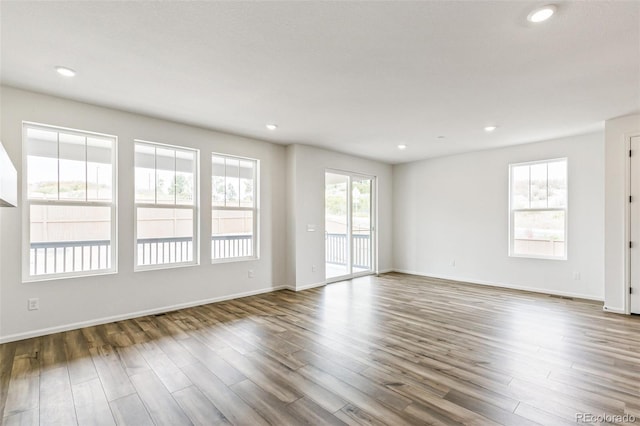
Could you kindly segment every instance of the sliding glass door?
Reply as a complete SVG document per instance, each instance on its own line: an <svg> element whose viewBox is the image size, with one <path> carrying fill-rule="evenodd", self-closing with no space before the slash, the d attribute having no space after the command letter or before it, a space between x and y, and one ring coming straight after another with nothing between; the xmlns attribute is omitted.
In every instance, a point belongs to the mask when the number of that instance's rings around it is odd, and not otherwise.
<svg viewBox="0 0 640 426"><path fill-rule="evenodd" d="M374 225L373 198L375 181L373 177L369 177L337 171L327 171L325 175L325 248L326 258L325 277L328 282L336 281L370 273L374 271Z"/></svg>

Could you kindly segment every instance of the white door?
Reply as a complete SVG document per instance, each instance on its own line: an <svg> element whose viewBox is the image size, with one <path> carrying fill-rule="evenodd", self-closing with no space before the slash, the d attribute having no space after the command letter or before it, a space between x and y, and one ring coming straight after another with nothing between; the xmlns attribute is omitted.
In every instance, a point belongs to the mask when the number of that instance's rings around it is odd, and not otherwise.
<svg viewBox="0 0 640 426"><path fill-rule="evenodd" d="M640 136L631 137L631 171L630 192L631 196L630 211L630 240L632 244L630 252L630 284L632 290L630 296L631 300L630 307L632 313L640 314Z"/></svg>

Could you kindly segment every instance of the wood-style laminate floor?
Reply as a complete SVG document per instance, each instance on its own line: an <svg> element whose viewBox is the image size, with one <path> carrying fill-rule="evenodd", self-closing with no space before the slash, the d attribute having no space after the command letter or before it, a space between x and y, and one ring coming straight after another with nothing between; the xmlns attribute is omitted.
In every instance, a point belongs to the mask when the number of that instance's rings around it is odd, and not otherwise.
<svg viewBox="0 0 640 426"><path fill-rule="evenodd" d="M402 425L443 424L576 425L576 413L640 416L640 318L603 313L601 304L509 290L428 279L394 273L376 277L367 277L298 293L283 291L0 345L0 411L5 425L57 424L105 425L109 424L148 425L228 424L249 425L325 424Z"/></svg>

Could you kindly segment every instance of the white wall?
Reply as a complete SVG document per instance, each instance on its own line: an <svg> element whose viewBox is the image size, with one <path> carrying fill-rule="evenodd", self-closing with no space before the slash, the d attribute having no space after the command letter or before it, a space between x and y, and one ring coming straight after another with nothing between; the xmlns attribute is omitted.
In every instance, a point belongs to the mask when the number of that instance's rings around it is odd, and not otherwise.
<svg viewBox="0 0 640 426"><path fill-rule="evenodd" d="M22 208L3 209L1 226L0 289L2 293L0 309L0 338L6 340L112 317L129 316L142 311L158 311L170 306L195 304L201 301L270 290L286 284L285 150L283 146L76 102L2 86L2 140L21 177L22 171L21 129L23 120L117 135L118 139L118 210L119 269L118 274L30 283L21 283L22 228L21 223ZM139 139L186 146L201 149L201 236L210 235L211 211L206 207L211 205L210 153L214 151L256 158L261 161L260 201L261 220L260 247L261 259L254 261L210 265L210 246L208 238L201 238L201 262L199 266L133 273L133 194L133 139ZM29 297L39 297L41 310L28 312L26 306ZM248 268L254 269L256 278L248 279Z"/></svg>
<svg viewBox="0 0 640 426"><path fill-rule="evenodd" d="M483 151L394 166L393 184L394 226L394 265L397 270L426 275L487 284L492 284L558 294L602 300L604 295L603 273L604 245L604 137L602 133L592 134L492 150ZM508 257L508 164L556 158L567 157L569 170L569 202L568 261L515 258ZM573 279L573 272L579 272L581 276L579 282Z"/></svg>
<svg viewBox="0 0 640 426"><path fill-rule="evenodd" d="M628 153L628 142L630 137L634 135L640 135L640 115L631 115L610 120L605 122L605 168L606 172L605 185L605 217L606 221L605 230L605 305L608 311L627 312L625 274L626 266L625 262L627 239L625 228L625 218L628 207L627 168L629 160Z"/></svg>
<svg viewBox="0 0 640 426"><path fill-rule="evenodd" d="M2 233L3 229L2 226L3 210L6 210L6 208L0 208L0 342L2 342L2 335L3 323L2 308L4 299L3 294L2 259L4 259L3 252L3 245L2 240L4 240L4 237Z"/></svg>
<svg viewBox="0 0 640 426"><path fill-rule="evenodd" d="M286 147L286 186L287 194L286 201L287 215L286 234L287 238L286 243L286 274L288 286L292 289L296 289L296 209L296 145L290 145Z"/></svg>
<svg viewBox="0 0 640 426"><path fill-rule="evenodd" d="M293 245L295 271L290 271L291 276L295 276L294 288L299 289L318 285L324 282L325 242L324 228L325 224L324 197L325 191L324 182L325 172L327 168L358 173L377 177L378 268L378 271L392 270L392 169L391 165L303 145L288 146L288 156L294 182L288 188L294 192L288 195L292 203L294 222L289 225L295 230L290 233L290 244ZM315 232L307 232L307 227L310 223L318 228ZM315 264L316 271L311 270Z"/></svg>
<svg viewBox="0 0 640 426"><path fill-rule="evenodd" d="M1 142L0 143L0 207L12 207L17 205L18 196L17 193L17 172L11 160L8 156Z"/></svg>

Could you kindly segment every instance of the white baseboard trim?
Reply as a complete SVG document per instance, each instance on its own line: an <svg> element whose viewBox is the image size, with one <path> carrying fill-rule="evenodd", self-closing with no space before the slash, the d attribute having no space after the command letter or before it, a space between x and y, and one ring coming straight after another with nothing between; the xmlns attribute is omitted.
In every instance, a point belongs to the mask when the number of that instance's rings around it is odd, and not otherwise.
<svg viewBox="0 0 640 426"><path fill-rule="evenodd" d="M461 277L431 274L426 274L422 272L398 269L394 269L395 272L419 276L460 282L511 289L558 296L577 298L596 301L603 302L603 299L589 295L580 294L580 293L565 292L548 289L534 288L536 287L520 286L490 281L478 280Z"/></svg>
<svg viewBox="0 0 640 426"><path fill-rule="evenodd" d="M380 270L376 273L379 274L377 275L384 274L388 273L393 272L397 271L392 268L389 269Z"/></svg>
<svg viewBox="0 0 640 426"><path fill-rule="evenodd" d="M319 287L323 286L327 284L326 282L321 282L317 283L314 283L301 286L295 288L294 291L301 291Z"/></svg>
<svg viewBox="0 0 640 426"><path fill-rule="evenodd" d="M608 306L604 305L606 306L603 306L603 311L608 312L619 314L628 314L624 308L617 308Z"/></svg>
<svg viewBox="0 0 640 426"><path fill-rule="evenodd" d="M347 278L335 280L321 282L304 285L299 287L287 286L288 289L295 291L301 291L319 287L344 281L348 281L352 279L356 279L365 276L370 276L376 274L372 272L357 276L353 278ZM395 271L392 269L388 269L383 271L378 272L378 274L388 273Z"/></svg>
<svg viewBox="0 0 640 426"><path fill-rule="evenodd" d="M261 294L268 293L284 289L290 289L289 286L282 285L282 286L271 287L239 293L172 305L129 313L100 318L63 325L4 336L0 336L0 344L36 337L103 324L167 312L229 300Z"/></svg>

